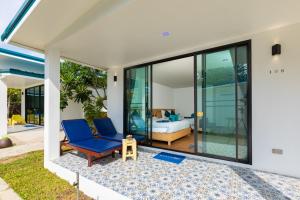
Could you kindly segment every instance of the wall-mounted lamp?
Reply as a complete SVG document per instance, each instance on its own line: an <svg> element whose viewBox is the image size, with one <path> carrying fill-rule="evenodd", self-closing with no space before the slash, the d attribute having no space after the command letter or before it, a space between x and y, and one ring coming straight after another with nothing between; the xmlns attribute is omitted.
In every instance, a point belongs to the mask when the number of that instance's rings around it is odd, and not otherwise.
<svg viewBox="0 0 300 200"><path fill-rule="evenodd" d="M113 79L116 84L117 81L117 75L114 75Z"/></svg>
<svg viewBox="0 0 300 200"><path fill-rule="evenodd" d="M281 45L280 44L276 44L272 46L272 56L276 55L280 55L281 53Z"/></svg>
<svg viewBox="0 0 300 200"><path fill-rule="evenodd" d="M203 117L203 112L197 112L197 117Z"/></svg>

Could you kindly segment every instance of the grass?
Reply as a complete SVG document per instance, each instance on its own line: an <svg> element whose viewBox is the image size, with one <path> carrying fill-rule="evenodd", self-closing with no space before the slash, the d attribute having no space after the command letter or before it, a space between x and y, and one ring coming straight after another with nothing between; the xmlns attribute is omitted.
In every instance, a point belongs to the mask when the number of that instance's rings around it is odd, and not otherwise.
<svg viewBox="0 0 300 200"><path fill-rule="evenodd" d="M19 194L22 199L26 200L30 200L41 199L45 200L56 199L70 200L76 199L76 189L67 182L59 178L55 175L43 167L43 151L37 151L15 157L6 159L0 161L0 177L6 181L15 192ZM90 200L90 198L81 193L80 199L86 200Z"/></svg>

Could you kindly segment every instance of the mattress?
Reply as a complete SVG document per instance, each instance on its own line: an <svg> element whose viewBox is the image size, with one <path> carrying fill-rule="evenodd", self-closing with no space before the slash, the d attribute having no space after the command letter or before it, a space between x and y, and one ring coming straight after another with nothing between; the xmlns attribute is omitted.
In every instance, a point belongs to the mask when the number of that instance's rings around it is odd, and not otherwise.
<svg viewBox="0 0 300 200"><path fill-rule="evenodd" d="M177 132L177 131L191 127L190 126L190 122L188 120L184 119L179 121L169 122L162 122L164 123L158 122L162 119L154 119L152 125L152 132L169 133Z"/></svg>

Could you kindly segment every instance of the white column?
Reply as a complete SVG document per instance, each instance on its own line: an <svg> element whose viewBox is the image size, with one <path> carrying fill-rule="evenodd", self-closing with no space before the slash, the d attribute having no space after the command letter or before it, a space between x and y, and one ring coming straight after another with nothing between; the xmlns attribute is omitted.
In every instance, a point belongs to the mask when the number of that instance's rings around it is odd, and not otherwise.
<svg viewBox="0 0 300 200"><path fill-rule="evenodd" d="M44 149L44 166L47 167L49 162L50 161L59 157L59 142L60 120L60 52L56 49L48 49L45 53L46 58L45 67L45 83L44 106Z"/></svg>
<svg viewBox="0 0 300 200"><path fill-rule="evenodd" d="M25 120L25 89L23 89L25 88L21 89L21 95L22 93L21 98L21 115Z"/></svg>
<svg viewBox="0 0 300 200"><path fill-rule="evenodd" d="M0 79L0 137L7 134L7 101L7 86L5 82L5 81Z"/></svg>

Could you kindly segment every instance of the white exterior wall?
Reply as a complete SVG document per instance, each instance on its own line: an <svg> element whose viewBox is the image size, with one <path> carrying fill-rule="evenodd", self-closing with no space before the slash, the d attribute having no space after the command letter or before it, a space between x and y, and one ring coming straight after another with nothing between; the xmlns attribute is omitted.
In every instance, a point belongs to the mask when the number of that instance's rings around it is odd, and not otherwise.
<svg viewBox="0 0 300 200"><path fill-rule="evenodd" d="M300 25L295 25L255 35L252 42L252 87L253 95L252 100L253 114L252 118L253 158L253 166L263 170L268 170L289 175L300 177L300 172L299 168L300 164L300 128L299 130L300 119L299 115L300 111L300 77L299 79L300 71L300 42L299 38L300 32ZM282 46L282 55L271 57L271 45L278 41ZM272 148L278 148L283 149L283 155L275 155L271 153ZM285 73L269 74L269 69L275 70L280 69L284 69Z"/></svg>
<svg viewBox="0 0 300 200"><path fill-rule="evenodd" d="M68 105L64 110L60 112L60 120L76 119L84 118L84 113L82 108L82 104L73 102L74 101L70 101L69 100Z"/></svg>
<svg viewBox="0 0 300 200"><path fill-rule="evenodd" d="M108 117L110 117L111 118L118 132L123 132L123 80L124 82L123 76L124 76L122 68L114 68L108 70L107 79L107 103L108 113L107 111ZM117 80L116 84L113 80L114 75L117 75Z"/></svg>
<svg viewBox="0 0 300 200"><path fill-rule="evenodd" d="M26 110L25 101L25 89L21 89L21 115L25 120L25 108Z"/></svg>
<svg viewBox="0 0 300 200"><path fill-rule="evenodd" d="M8 134L7 133L7 116L8 112L7 107L7 86L5 82L5 81L0 79L0 138L4 135Z"/></svg>
<svg viewBox="0 0 300 200"><path fill-rule="evenodd" d="M252 138L252 152L253 168L294 176L300 177L300 128L299 130L300 119L299 115L300 111L300 77L300 41L299 37L300 33L300 24L290 26L228 40L213 44L208 46L196 48L182 53L186 53L198 50L205 49L248 39L252 39ZM109 70L108 79L108 113L118 127L122 127L123 121L123 68ZM278 56L271 56L271 46L276 43L282 44L282 54ZM112 76L114 72L118 72L118 81L117 86L113 86ZM283 155L276 155L271 153L273 148L279 148L283 150ZM284 73L273 73L270 75L269 70L277 71L284 68ZM152 60L144 60L145 63Z"/></svg>

